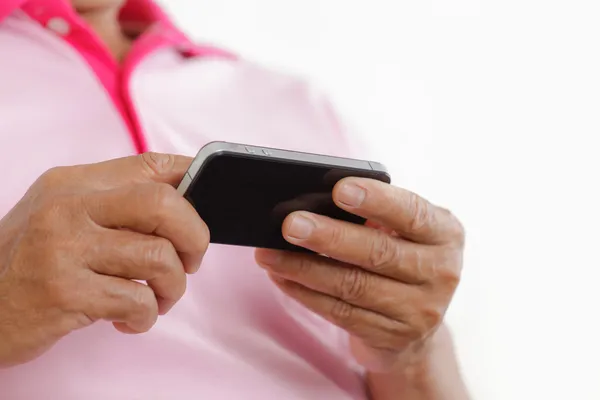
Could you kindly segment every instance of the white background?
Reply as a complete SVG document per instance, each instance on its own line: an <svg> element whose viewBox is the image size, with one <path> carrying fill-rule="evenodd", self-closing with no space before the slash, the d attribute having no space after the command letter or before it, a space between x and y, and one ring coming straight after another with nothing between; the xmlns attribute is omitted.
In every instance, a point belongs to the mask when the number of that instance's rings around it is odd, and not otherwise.
<svg viewBox="0 0 600 400"><path fill-rule="evenodd" d="M345 115L367 135L374 157L389 165L396 182L454 210L469 230L463 282L448 317L455 334L461 363L475 400L561 399L576 400L600 399L600 290L599 226L600 222L600 15L597 1L507 0L251 0L165 0L166 5L194 38L214 42L267 65L308 76L327 90Z"/></svg>

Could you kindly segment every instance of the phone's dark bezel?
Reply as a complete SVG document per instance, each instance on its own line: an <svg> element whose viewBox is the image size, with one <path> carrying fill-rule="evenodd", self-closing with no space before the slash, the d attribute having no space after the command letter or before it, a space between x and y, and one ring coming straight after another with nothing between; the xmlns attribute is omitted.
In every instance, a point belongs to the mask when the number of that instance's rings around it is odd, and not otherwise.
<svg viewBox="0 0 600 400"><path fill-rule="evenodd" d="M258 148L221 142L210 143L213 149L202 154L202 149L195 161L196 167L193 163L179 189L183 195L196 209L202 216L202 211L193 201L192 194L201 180L210 163L220 157L231 158L240 161L244 159L268 163L272 163L274 168L277 168L277 164L292 164L298 166L305 166L309 168L329 168L340 173L339 179L351 176L375 179L387 183L391 182L390 175L381 164L375 164L379 169L373 168L373 163L365 161L303 153L274 149ZM265 247L282 250L301 251L306 251L283 240L283 235L276 240L254 237L246 241L237 241L222 234L216 237L211 235L211 243L249 247ZM366 221L362 218L338 209L335 218L353 223L362 224ZM306 155L311 161L302 161ZM226 176L222 176L223 180L232 179ZM361 167L353 168L353 164Z"/></svg>

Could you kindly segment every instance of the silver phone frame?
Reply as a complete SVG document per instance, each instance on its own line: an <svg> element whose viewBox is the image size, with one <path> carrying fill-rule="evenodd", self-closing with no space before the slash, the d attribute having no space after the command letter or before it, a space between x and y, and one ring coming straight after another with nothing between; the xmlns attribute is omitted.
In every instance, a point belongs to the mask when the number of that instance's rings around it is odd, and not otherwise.
<svg viewBox="0 0 600 400"><path fill-rule="evenodd" d="M339 157L265 147L219 141L214 141L203 146L197 154L187 171L177 189L180 194L184 195L192 184L195 178L201 170L206 161L219 154L234 154L258 158L266 158L274 160L312 164L350 169L365 170L369 170L387 175L389 179L389 172L384 165L380 163L370 161Z"/></svg>

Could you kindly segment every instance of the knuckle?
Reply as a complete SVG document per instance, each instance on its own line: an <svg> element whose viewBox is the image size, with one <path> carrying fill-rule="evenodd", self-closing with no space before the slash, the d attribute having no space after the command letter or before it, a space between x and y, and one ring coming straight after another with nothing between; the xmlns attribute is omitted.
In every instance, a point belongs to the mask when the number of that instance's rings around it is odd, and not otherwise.
<svg viewBox="0 0 600 400"><path fill-rule="evenodd" d="M344 245L346 234L344 229L339 227L332 227L329 231L327 243L330 248L339 248Z"/></svg>
<svg viewBox="0 0 600 400"><path fill-rule="evenodd" d="M357 301L365 297L368 292L369 280L369 275L356 268L352 268L344 272L339 291L342 299L350 301Z"/></svg>
<svg viewBox="0 0 600 400"><path fill-rule="evenodd" d="M406 331L401 338L401 342L402 342L407 345L410 343L414 343L423 340L424 336L424 335L419 328L420 327L411 326L411 328Z"/></svg>
<svg viewBox="0 0 600 400"><path fill-rule="evenodd" d="M154 314L156 314L155 310L157 309L155 296L153 292L150 288L140 283L136 290L133 291L131 299L133 307L135 310L135 315L139 316L140 320L149 320L155 318Z"/></svg>
<svg viewBox="0 0 600 400"><path fill-rule="evenodd" d="M438 274L438 279L443 287L449 288L451 292L454 292L458 286L460 282L460 274L449 268L445 268L440 272Z"/></svg>
<svg viewBox="0 0 600 400"><path fill-rule="evenodd" d="M442 321L444 316L445 309L441 307L438 301L425 300L417 304L412 304L405 314L404 320L407 328L404 334L410 341L418 341L428 337L433 330L437 328Z"/></svg>
<svg viewBox="0 0 600 400"><path fill-rule="evenodd" d="M342 300L336 300L333 305L331 309L331 316L334 322L338 325L342 327L349 327L352 323L354 312L353 307L348 303Z"/></svg>
<svg viewBox="0 0 600 400"><path fill-rule="evenodd" d="M169 240L161 238L155 238L144 251L144 257L147 265L154 270L155 273L160 274L165 274L171 272L173 261L173 256L176 252L175 248Z"/></svg>
<svg viewBox="0 0 600 400"><path fill-rule="evenodd" d="M389 237L378 230L377 233L369 244L368 258L367 262L370 269L378 271L398 261L399 257L397 244Z"/></svg>
<svg viewBox="0 0 600 400"><path fill-rule="evenodd" d="M435 271L435 279L440 286L450 288L452 292L456 289L459 284L461 276L462 260L462 252L452 249L443 249L440 258L441 258L438 262L439 266Z"/></svg>
<svg viewBox="0 0 600 400"><path fill-rule="evenodd" d="M418 337L423 338L428 336L441 322L443 318L443 314L438 308L434 307L423 307L419 312L414 321L413 326Z"/></svg>
<svg viewBox="0 0 600 400"><path fill-rule="evenodd" d="M153 152L146 152L139 156L142 166L151 176L159 176L172 170L175 163L175 157L172 155L165 154Z"/></svg>
<svg viewBox="0 0 600 400"><path fill-rule="evenodd" d="M38 181L40 185L44 188L51 188L59 185L65 182L66 177L69 171L69 167L55 167L46 171L39 177Z"/></svg>
<svg viewBox="0 0 600 400"><path fill-rule="evenodd" d="M403 339L408 343L412 343L420 341L424 339L427 335L427 330L422 322L417 319L410 324L410 328L403 334Z"/></svg>
<svg viewBox="0 0 600 400"><path fill-rule="evenodd" d="M430 203L414 193L408 193L408 209L410 213L410 220L408 226L409 233L416 233L420 232L430 223L433 216L432 205Z"/></svg>

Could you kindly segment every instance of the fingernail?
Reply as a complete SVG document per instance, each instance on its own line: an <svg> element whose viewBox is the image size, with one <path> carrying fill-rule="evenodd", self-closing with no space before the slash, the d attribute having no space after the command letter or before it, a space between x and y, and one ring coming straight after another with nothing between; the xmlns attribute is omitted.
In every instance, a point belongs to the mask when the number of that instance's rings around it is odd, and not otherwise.
<svg viewBox="0 0 600 400"><path fill-rule="evenodd" d="M289 227L288 234L289 237L302 240L310 237L315 227L315 225L313 221L305 217L296 215L298 216L294 216Z"/></svg>
<svg viewBox="0 0 600 400"><path fill-rule="evenodd" d="M354 184L346 183L341 188L339 192L338 199L341 203L351 207L360 207L364 201L366 195L366 191L362 188Z"/></svg>
<svg viewBox="0 0 600 400"><path fill-rule="evenodd" d="M257 262L264 265L269 266L275 265L279 263L281 259L281 255L280 253L276 251L263 250L257 253Z"/></svg>

